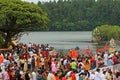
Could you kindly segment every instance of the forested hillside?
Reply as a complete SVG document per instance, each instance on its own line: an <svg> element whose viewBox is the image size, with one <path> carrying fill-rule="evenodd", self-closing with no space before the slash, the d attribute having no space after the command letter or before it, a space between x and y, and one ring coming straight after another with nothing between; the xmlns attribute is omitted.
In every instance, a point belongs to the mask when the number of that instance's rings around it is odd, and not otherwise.
<svg viewBox="0 0 120 80"><path fill-rule="evenodd" d="M89 0L57 0L59 1L53 1L47 2L41 3L43 2L38 2L38 6L39 6L47 13L50 20L49 24L48 25L48 30L51 31L90 31L94 29L97 26L105 24L114 25L119 25L120 27L120 0Z"/></svg>

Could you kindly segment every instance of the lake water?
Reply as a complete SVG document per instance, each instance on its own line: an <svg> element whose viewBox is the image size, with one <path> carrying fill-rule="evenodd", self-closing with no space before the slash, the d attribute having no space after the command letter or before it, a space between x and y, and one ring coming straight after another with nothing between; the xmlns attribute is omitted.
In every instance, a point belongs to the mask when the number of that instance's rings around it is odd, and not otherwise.
<svg viewBox="0 0 120 80"><path fill-rule="evenodd" d="M28 35L23 35L20 41L18 41L26 44L30 43L29 42L37 44L49 44L51 46L56 48L57 49L68 49L75 48L77 46L81 49L86 49L89 45L91 49L94 50L95 50L95 46L94 43L91 42L92 38L91 32L87 32L83 31L84 32L79 31L81 32L77 31L79 32L28 32Z"/></svg>

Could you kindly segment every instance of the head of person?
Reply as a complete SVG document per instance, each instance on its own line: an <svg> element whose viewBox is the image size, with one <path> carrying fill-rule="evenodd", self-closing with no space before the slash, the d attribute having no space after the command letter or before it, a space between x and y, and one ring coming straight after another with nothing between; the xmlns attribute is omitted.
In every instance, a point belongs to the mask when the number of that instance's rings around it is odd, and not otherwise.
<svg viewBox="0 0 120 80"><path fill-rule="evenodd" d="M100 72L100 71L99 67L96 71L99 72Z"/></svg>

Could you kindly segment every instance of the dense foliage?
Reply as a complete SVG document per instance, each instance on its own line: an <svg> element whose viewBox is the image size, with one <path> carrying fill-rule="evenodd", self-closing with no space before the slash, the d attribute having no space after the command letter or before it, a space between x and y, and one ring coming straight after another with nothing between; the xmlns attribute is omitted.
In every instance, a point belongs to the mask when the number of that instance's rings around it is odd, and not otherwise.
<svg viewBox="0 0 120 80"><path fill-rule="evenodd" d="M4 43L4 39L0 33L0 49Z"/></svg>
<svg viewBox="0 0 120 80"><path fill-rule="evenodd" d="M48 13L48 16L51 21L48 25L50 31L58 31L62 30L67 31L88 31L92 30L97 26L104 25L102 24L116 25L120 25L120 0L58 0L57 2L55 0L53 1L47 2L41 3L43 2L38 2L38 6L40 6L44 11Z"/></svg>
<svg viewBox="0 0 120 80"><path fill-rule="evenodd" d="M30 29L33 29L37 27L37 28L40 27L38 28L43 29L46 25L48 21L48 19L47 15L44 11L43 12L41 8L34 4L26 2L22 2L21 0L0 0L0 31L5 34L5 42L4 47L6 47L10 44L11 40L14 36L20 32Z"/></svg>
<svg viewBox="0 0 120 80"><path fill-rule="evenodd" d="M100 26L98 26L93 30L92 34L94 38L94 40L103 41L108 41L112 38L114 38L116 40L120 40L120 34L119 36L120 32L120 26L104 25Z"/></svg>

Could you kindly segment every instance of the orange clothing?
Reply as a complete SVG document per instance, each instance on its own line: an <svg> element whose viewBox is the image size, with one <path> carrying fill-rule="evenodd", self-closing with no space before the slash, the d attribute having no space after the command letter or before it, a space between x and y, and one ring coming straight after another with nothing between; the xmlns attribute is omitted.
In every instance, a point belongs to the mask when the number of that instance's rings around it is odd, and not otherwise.
<svg viewBox="0 0 120 80"><path fill-rule="evenodd" d="M0 64L3 63L4 59L3 55L1 53L0 58Z"/></svg>
<svg viewBox="0 0 120 80"><path fill-rule="evenodd" d="M85 66L85 70L88 70L89 71L91 67L90 68L90 63L86 63L84 64Z"/></svg>
<svg viewBox="0 0 120 80"><path fill-rule="evenodd" d="M41 68L42 68L42 62L39 62L39 63L38 67Z"/></svg>
<svg viewBox="0 0 120 80"><path fill-rule="evenodd" d="M36 59L37 67L38 67L42 66L40 64L41 59L40 56L37 56Z"/></svg>
<svg viewBox="0 0 120 80"><path fill-rule="evenodd" d="M68 55L72 58L76 58L75 59L78 57L78 52L77 51L73 49L74 50L70 50L70 55Z"/></svg>

